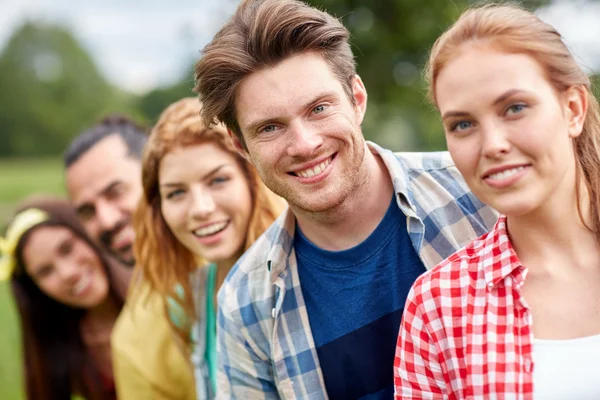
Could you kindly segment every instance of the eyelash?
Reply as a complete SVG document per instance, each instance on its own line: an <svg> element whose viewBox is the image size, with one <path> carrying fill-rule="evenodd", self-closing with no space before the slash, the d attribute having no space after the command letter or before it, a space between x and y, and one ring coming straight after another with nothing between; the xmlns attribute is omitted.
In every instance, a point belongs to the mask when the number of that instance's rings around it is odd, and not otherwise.
<svg viewBox="0 0 600 400"><path fill-rule="evenodd" d="M318 105L312 108L311 113L314 114L320 114L326 110L329 106L328 104L318 104ZM277 126L274 124L269 124L259 129L259 133L273 133L276 129L277 131ZM324 110L317 112L315 112L316 109L321 107ZM268 129L270 127L274 127L275 129L270 131L266 131L267 127Z"/></svg>
<svg viewBox="0 0 600 400"><path fill-rule="evenodd" d="M179 194L183 194L183 190L181 189L177 189L168 193L166 197L167 199L171 199L179 195Z"/></svg>
<svg viewBox="0 0 600 400"><path fill-rule="evenodd" d="M452 132L456 132L459 125L466 122L470 123L470 121L463 120L455 123L451 125L450 130ZM464 128L467 129L469 128Z"/></svg>
<svg viewBox="0 0 600 400"><path fill-rule="evenodd" d="M320 104L316 106L310 111L314 114L319 114L326 110L328 106L327 104ZM316 109L321 107L323 110L319 112L315 112Z"/></svg>
<svg viewBox="0 0 600 400"><path fill-rule="evenodd" d="M210 184L211 186L216 185L220 185L230 180L230 178L228 177L223 176L219 177L216 177L210 181Z"/></svg>
<svg viewBox="0 0 600 400"><path fill-rule="evenodd" d="M526 104L522 103L516 103L511 105L506 109L505 114L507 114L510 110L515 108L516 107L521 107L520 110L517 111L517 113L519 113L528 107Z"/></svg>
<svg viewBox="0 0 600 400"><path fill-rule="evenodd" d="M515 103L510 105L505 109L504 114L504 116L508 114L510 110L512 110L516 107L520 107L520 109L516 111L516 115L517 114L521 112L525 109L528 108L528 105L523 103ZM464 123L468 123L472 124L472 122L468 120L462 120L452 124L450 127L450 132L456 132L459 125ZM466 129L470 128L471 126L468 127L468 128L464 128Z"/></svg>

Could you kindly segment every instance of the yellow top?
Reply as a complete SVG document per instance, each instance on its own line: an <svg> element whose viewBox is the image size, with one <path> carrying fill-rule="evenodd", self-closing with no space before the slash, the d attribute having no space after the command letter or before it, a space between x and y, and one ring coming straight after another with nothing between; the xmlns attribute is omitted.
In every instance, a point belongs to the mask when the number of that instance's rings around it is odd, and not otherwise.
<svg viewBox="0 0 600 400"><path fill-rule="evenodd" d="M129 296L113 329L111 341L114 379L119 400L149 399L192 400L196 399L194 379L191 365L177 345L175 337L165 316L163 302L159 295L151 293L147 285L143 285L136 290L130 290ZM134 297L139 294L145 294L142 299Z"/></svg>

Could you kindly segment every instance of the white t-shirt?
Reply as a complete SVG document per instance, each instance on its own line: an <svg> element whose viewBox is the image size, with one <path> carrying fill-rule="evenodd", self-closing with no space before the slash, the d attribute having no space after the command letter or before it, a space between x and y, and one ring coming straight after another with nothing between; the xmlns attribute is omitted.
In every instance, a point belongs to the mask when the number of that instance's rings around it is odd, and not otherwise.
<svg viewBox="0 0 600 400"><path fill-rule="evenodd" d="M533 374L534 400L600 400L600 335L564 340L533 339L533 353L534 369Z"/></svg>

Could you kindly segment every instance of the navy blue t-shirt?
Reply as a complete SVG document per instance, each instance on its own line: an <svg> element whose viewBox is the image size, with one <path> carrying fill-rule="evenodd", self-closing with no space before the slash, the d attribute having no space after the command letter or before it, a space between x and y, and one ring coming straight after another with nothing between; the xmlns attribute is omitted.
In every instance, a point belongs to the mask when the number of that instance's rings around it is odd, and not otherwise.
<svg viewBox="0 0 600 400"><path fill-rule="evenodd" d="M301 286L328 394L331 399L393 399L393 362L402 313L408 292L413 282L425 269L412 245L407 231L406 216L399 210L394 196L383 219L367 239L353 248L337 252L322 250L310 242L297 227L294 242Z"/></svg>

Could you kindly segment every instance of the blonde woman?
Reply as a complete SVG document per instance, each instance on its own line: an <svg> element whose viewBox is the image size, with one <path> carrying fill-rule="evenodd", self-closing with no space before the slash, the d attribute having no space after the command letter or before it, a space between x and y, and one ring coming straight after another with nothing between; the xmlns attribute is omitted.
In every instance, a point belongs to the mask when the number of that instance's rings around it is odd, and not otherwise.
<svg viewBox="0 0 600 400"><path fill-rule="evenodd" d="M199 115L201 105L196 98L185 98L171 105L162 114L152 132L143 156L143 197L134 216L136 234L135 249L136 259L152 289L161 294L166 301L168 316L174 330L188 349L192 349L192 359L195 371L198 399L213 398L216 390L216 292L236 261L278 216L284 207L283 201L266 188L251 165L236 152L223 126L205 127Z"/></svg>
<svg viewBox="0 0 600 400"><path fill-rule="evenodd" d="M492 399L600 399L600 383L596 366L600 353L600 162L600 108L592 93L590 82L555 29L530 12L513 6L486 6L467 10L454 25L438 39L431 52L428 71L432 100L441 114L449 152L473 193L502 214L492 230L416 280L407 301L395 358L395 382L397 399Z"/></svg>

